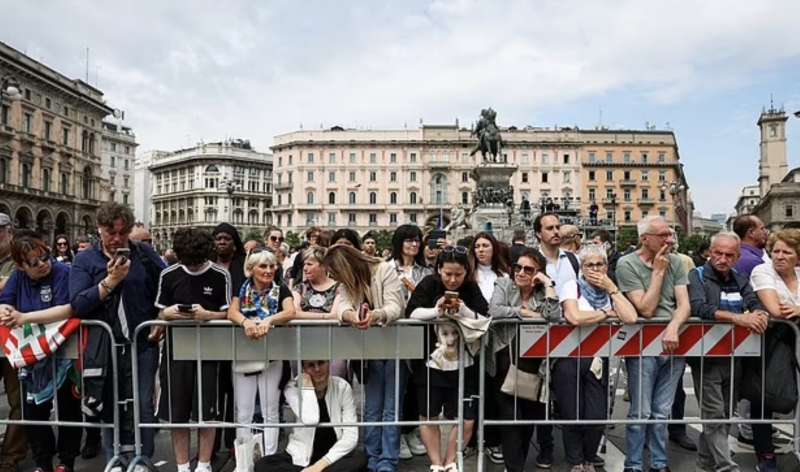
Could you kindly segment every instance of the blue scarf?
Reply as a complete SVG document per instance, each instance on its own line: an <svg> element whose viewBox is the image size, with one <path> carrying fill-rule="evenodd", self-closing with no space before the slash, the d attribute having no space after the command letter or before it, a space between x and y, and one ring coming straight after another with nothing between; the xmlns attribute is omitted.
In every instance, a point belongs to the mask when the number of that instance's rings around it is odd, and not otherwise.
<svg viewBox="0 0 800 472"><path fill-rule="evenodd" d="M256 289L252 279L247 279L245 283L241 287L239 295L240 301L240 310L246 318L251 318L264 319L270 316L277 314L279 310L279 299L280 286L273 282L272 288L266 291L260 292Z"/></svg>
<svg viewBox="0 0 800 472"><path fill-rule="evenodd" d="M586 299L592 308L598 310L608 305L610 301L608 294L605 290L595 287L588 283L582 275L577 280L579 293L579 297L582 296Z"/></svg>

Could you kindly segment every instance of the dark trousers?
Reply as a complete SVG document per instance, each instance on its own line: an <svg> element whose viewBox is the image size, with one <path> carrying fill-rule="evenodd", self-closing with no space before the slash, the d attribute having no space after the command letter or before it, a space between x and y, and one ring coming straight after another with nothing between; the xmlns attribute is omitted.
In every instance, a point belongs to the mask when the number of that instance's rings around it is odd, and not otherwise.
<svg viewBox="0 0 800 472"><path fill-rule="evenodd" d="M261 458L255 465L255 472L298 472L304 470L304 467L298 466L293 464L291 456L284 451L279 453ZM360 450L356 449L348 454L326 468L325 472L358 472L365 471L367 466L367 460L365 455Z"/></svg>
<svg viewBox="0 0 800 472"><path fill-rule="evenodd" d="M557 361L553 367L552 384L559 418L569 420L581 419L586 420L601 420L607 418L607 362L604 366L603 373L603 381L599 380L590 370L592 359L582 359L564 358ZM603 432L603 426L593 426L562 425L563 441L567 461L571 466L583 464L587 462L596 455Z"/></svg>
<svg viewBox="0 0 800 472"><path fill-rule="evenodd" d="M232 373L232 363L229 361L222 361L218 363L218 388L217 403L218 421L234 422L233 392ZM219 428L215 436L214 451L218 451L222 447L228 450L233 449L236 430L235 428Z"/></svg>
<svg viewBox="0 0 800 472"><path fill-rule="evenodd" d="M0 448L0 465L15 465L25 459L28 446L25 433L25 428L21 425L7 425L5 429L5 434L4 439ZM5 358L0 358L0 376L3 380L8 403L10 408L9 415L9 419L14 420L20 420L22 411L21 403L20 385L17 372Z"/></svg>
<svg viewBox="0 0 800 472"><path fill-rule="evenodd" d="M59 458L59 463L66 465L69 469L73 468L75 459L80 452L82 429L77 427L58 426L58 436L57 441L51 426L39 425L26 425L25 429L36 466L48 472L53 470L53 457L57 450ZM81 421L81 411L80 400L72 394L73 385L71 381L66 380L57 393L58 411L58 421ZM23 406L25 418L29 420L46 421L50 419L53 406L53 399L39 405L27 401Z"/></svg>
<svg viewBox="0 0 800 472"><path fill-rule="evenodd" d="M402 398L402 417L403 421L419 421L420 415L417 397L417 387L413 376L405 363L403 363L408 373L405 391L401 392ZM404 426L400 429L403 434L409 434L419 426L414 425Z"/></svg>
<svg viewBox="0 0 800 472"><path fill-rule="evenodd" d="M486 382L486 387L484 391L485 402L484 405L484 412L485 418L496 418L502 415L500 406L501 398L500 386L502 385L502 379L499 375L492 377L487 374L485 378ZM501 445L502 428L499 426L486 426L484 434L484 447L495 447ZM473 434L473 440L477 440L477 434Z"/></svg>
<svg viewBox="0 0 800 472"><path fill-rule="evenodd" d="M676 389L674 400L671 413L672 419L681 420L684 418L684 412L685 408L686 396L683 386L683 377L681 377ZM668 424L668 433L670 438L674 438L684 436L686 435L686 424Z"/></svg>
<svg viewBox="0 0 800 472"><path fill-rule="evenodd" d="M537 441L540 450L553 450L552 426L546 425L522 425L518 426L500 426L500 443L502 447L505 467L508 472L522 472L526 461L532 436L536 427L537 431ZM501 419L534 420L545 419L545 404L516 398L516 404L514 397L498 391L497 397L499 401L497 405Z"/></svg>
<svg viewBox="0 0 800 472"><path fill-rule="evenodd" d="M770 453L774 453L774 446L772 438L772 424L765 423L765 424L752 424L753 438L753 445L757 456ZM762 408L762 404L761 398L755 399L751 399L750 419L771 419L773 412L767 408Z"/></svg>

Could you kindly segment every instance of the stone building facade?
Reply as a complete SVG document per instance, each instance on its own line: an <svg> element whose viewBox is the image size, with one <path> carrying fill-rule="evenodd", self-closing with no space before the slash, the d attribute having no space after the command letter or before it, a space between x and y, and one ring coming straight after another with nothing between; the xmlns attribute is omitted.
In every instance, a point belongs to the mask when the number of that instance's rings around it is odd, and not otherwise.
<svg viewBox="0 0 800 472"><path fill-rule="evenodd" d="M788 172L782 181L771 185L769 190L756 206L753 211L765 224L770 231L778 231L784 228L800 228L800 168L795 168Z"/></svg>
<svg viewBox="0 0 800 472"><path fill-rule="evenodd" d="M103 189L101 158L102 122L113 110L106 105L101 91L78 79L71 79L5 44L0 42L0 74L4 87L0 115L0 211L10 215L18 228L39 229L52 239L55 234L64 233L72 238L95 230L94 217L100 202L108 198ZM10 100L7 86L12 83L17 85L21 95L18 100Z"/></svg>
<svg viewBox="0 0 800 472"><path fill-rule="evenodd" d="M250 232L262 233L266 225L272 224L272 155L252 150L249 141L239 140L229 140L223 142L202 144L192 148L169 152L153 152L149 157L150 180L152 193L150 207L150 231L156 245L162 249L171 246L172 237L176 229L188 226L211 229L223 220L236 226L243 237Z"/></svg>
<svg viewBox="0 0 800 472"><path fill-rule="evenodd" d="M274 137L275 223L287 230L302 231L309 226L350 227L362 232L371 229L390 229L402 223L435 224L441 216L446 222L453 205L473 206L474 182L470 174L480 160L480 154L469 155L476 143L469 130L455 126L425 126L416 129L392 130L347 130L337 127L327 130L291 132ZM658 186L675 182L683 188L676 196L688 208L688 198L674 134L670 132L640 131L589 131L567 128L510 128L502 129L504 160L518 167L511 179L516 207L526 198L535 209L548 201L586 216L593 196L604 210L612 211L610 201L605 201L609 190L617 193L621 224L625 210L630 212L631 225L645 211L661 211L686 227L689 223L684 213L674 213L673 195L666 189L666 201L659 201ZM635 189L629 202L624 201L625 189ZM643 199L639 187L649 188ZM644 168L649 175L642 178ZM607 181L607 171L613 173Z"/></svg>
<svg viewBox="0 0 800 472"><path fill-rule="evenodd" d="M102 176L105 181L107 195L109 199L123 204L133 206L135 156L137 145L136 136L130 127L104 120L102 124Z"/></svg>

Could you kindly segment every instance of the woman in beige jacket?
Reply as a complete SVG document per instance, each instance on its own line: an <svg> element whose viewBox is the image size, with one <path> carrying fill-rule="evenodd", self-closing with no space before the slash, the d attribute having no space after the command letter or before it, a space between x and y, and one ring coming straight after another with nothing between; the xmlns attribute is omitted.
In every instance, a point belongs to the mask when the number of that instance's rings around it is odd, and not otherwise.
<svg viewBox="0 0 800 472"><path fill-rule="evenodd" d="M333 278L340 283L339 301L331 311L340 321L361 329L368 329L372 326L383 326L399 318L404 313L405 303L402 290L402 284L392 264L364 254L350 247L338 244L329 248L323 261ZM364 421L371 422L399 421L402 417L402 411L395 411L394 394L403 394L405 381L402 369L399 376L401 385L395 385L395 371L399 366L393 359L385 360L369 360L364 364L362 381L366 388L365 398ZM365 428L364 444L370 470L378 472L393 472L397 470L400 440L400 428L396 426L371 426Z"/></svg>

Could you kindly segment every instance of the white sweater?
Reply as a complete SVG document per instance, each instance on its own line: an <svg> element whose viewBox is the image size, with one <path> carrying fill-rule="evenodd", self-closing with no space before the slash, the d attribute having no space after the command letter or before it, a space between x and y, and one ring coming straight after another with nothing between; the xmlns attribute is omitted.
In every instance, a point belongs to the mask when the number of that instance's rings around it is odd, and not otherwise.
<svg viewBox="0 0 800 472"><path fill-rule="evenodd" d="M488 303L491 302L495 282L498 276L492 269L491 265L486 265L478 264L477 268L478 274L477 281L482 294Z"/></svg>
<svg viewBox="0 0 800 472"><path fill-rule="evenodd" d="M357 421L355 405L351 387L344 379L331 375L325 398L326 405L329 413L331 423L353 423ZM301 423L311 426L319 424L320 419L319 409L314 387L298 388L296 379L288 383L284 392L286 400L295 415ZM290 454L294 465L308 468L313 450L316 427L293 428L285 451ZM331 465L349 453L357 446L358 438L358 427L334 427L337 441L324 456ZM300 409L300 400L302 396L302 416Z"/></svg>

